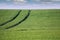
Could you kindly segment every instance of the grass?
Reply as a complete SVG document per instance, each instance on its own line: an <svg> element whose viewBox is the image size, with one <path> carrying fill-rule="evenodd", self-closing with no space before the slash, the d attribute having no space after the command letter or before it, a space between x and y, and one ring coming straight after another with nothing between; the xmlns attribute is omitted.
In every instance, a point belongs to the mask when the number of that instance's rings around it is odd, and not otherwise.
<svg viewBox="0 0 60 40"><path fill-rule="evenodd" d="M28 20L26 20L20 24L12 28L6 30L5 28L6 28L17 23L25 17L28 12L28 10L22 10L21 14L14 20L11 22L3 26L0 26L0 40L60 40L60 10L56 9L58 10L54 9L50 9L52 10L31 10L30 16L26 19ZM12 18L17 14L18 10L0 10L0 24L6 21L11 19Z"/></svg>

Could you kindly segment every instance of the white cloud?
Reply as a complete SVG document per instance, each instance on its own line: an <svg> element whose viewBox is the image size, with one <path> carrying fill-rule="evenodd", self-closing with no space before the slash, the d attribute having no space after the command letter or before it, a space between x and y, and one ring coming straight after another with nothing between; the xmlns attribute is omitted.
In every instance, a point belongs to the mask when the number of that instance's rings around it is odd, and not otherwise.
<svg viewBox="0 0 60 40"><path fill-rule="evenodd" d="M13 0L14 5L15 4L19 4L22 5L28 2L25 0Z"/></svg>
<svg viewBox="0 0 60 40"><path fill-rule="evenodd" d="M33 0L37 2L42 1L40 0Z"/></svg>
<svg viewBox="0 0 60 40"><path fill-rule="evenodd" d="M10 0L5 0L8 1L12 1Z"/></svg>
<svg viewBox="0 0 60 40"><path fill-rule="evenodd" d="M5 1L9 1L20 2L25 2L27 0L7 0Z"/></svg>
<svg viewBox="0 0 60 40"><path fill-rule="evenodd" d="M60 1L60 0L51 0L54 1Z"/></svg>
<svg viewBox="0 0 60 40"><path fill-rule="evenodd" d="M26 0L12 0L15 2L26 2Z"/></svg>

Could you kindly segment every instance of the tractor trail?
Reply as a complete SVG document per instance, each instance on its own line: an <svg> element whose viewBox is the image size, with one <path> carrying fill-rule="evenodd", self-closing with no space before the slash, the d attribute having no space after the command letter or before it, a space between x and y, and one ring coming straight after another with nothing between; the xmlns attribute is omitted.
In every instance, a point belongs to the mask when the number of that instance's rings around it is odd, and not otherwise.
<svg viewBox="0 0 60 40"><path fill-rule="evenodd" d="M30 14L31 10L29 10L28 13L22 20L15 24L4 29L9 29L14 27L20 24L28 18ZM18 13L20 13L19 11Z"/></svg>
<svg viewBox="0 0 60 40"><path fill-rule="evenodd" d="M12 18L12 19L5 22L1 24L0 25L1 26L2 26L12 21L17 18L17 17L21 12L23 10L18 10L20 11L16 14L17 15Z"/></svg>

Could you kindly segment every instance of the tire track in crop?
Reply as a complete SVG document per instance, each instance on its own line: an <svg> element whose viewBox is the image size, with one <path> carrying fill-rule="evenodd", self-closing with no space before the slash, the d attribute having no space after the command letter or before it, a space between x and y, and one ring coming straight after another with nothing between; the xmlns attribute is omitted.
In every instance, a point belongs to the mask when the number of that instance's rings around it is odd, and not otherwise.
<svg viewBox="0 0 60 40"><path fill-rule="evenodd" d="M29 10L28 13L22 20L15 24L4 29L9 29L14 27L18 25L24 21L29 17L31 10Z"/></svg>
<svg viewBox="0 0 60 40"><path fill-rule="evenodd" d="M18 10L20 11L16 14L17 15L12 18L12 19L5 22L1 24L0 25L1 26L2 26L12 21L17 18L17 17L21 12L23 10Z"/></svg>

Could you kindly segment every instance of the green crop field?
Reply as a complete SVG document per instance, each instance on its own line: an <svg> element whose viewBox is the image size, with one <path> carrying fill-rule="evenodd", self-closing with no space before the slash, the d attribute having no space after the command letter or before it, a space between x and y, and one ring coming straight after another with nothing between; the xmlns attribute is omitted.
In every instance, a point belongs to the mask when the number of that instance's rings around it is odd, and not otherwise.
<svg viewBox="0 0 60 40"><path fill-rule="evenodd" d="M60 9L44 9L42 10L0 10L0 40L60 40ZM19 12L20 11L22 12ZM19 13L19 14L18 15L18 13Z"/></svg>

